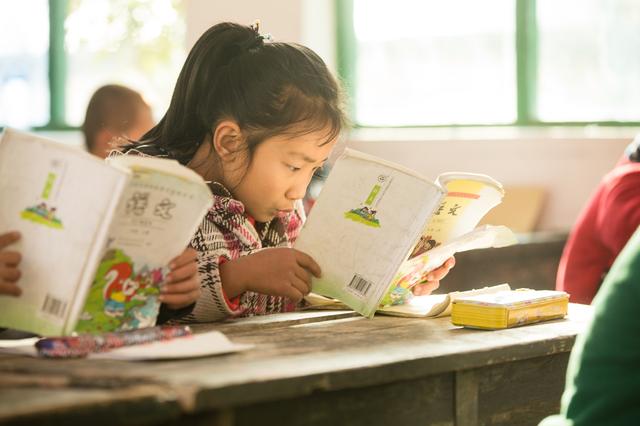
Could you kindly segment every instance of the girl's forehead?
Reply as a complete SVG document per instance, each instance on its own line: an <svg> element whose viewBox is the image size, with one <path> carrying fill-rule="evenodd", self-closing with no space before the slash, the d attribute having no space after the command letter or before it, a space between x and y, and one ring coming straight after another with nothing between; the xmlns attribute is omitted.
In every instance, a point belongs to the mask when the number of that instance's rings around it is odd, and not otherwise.
<svg viewBox="0 0 640 426"><path fill-rule="evenodd" d="M326 153L330 153L336 143L337 138L327 141L327 132L313 132L299 135L282 135L271 137L264 141L262 145L271 150L276 151L283 154L311 158L315 161L319 161L324 160L324 157L320 159L315 158Z"/></svg>

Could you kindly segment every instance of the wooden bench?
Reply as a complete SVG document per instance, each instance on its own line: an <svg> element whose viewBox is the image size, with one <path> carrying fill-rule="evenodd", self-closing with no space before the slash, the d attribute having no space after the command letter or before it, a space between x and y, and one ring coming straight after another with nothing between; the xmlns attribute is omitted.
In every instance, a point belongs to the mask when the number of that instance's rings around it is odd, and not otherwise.
<svg viewBox="0 0 640 426"><path fill-rule="evenodd" d="M500 331L469 330L452 326L448 319L407 319L379 316L369 321L349 311L329 312L302 312L195 326L196 331L221 330L235 342L256 344L250 351L216 357L158 362L126 362L98 360L50 360L0 355L0 424L118 425L122 424L293 425L467 425L486 424L501 425L536 424L541 418L558 410L568 357L576 335L583 330L591 314L590 306L572 305L567 319Z"/></svg>

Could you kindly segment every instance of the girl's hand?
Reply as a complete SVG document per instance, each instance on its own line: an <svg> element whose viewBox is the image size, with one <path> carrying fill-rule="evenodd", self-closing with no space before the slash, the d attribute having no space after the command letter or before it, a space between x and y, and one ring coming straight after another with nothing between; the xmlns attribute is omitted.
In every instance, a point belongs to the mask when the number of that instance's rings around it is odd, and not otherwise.
<svg viewBox="0 0 640 426"><path fill-rule="evenodd" d="M169 265L170 271L166 278L165 284L161 288L160 301L165 304L168 308L175 310L186 307L197 301L200 295L200 281L197 269L197 252L192 248L187 248L182 254L172 260Z"/></svg>
<svg viewBox="0 0 640 426"><path fill-rule="evenodd" d="M297 303L311 291L311 276L321 277L321 270L317 263L308 255L300 251L290 248L268 248L234 260L223 263L220 267L220 274L226 296L232 298L246 291L251 291L269 295L286 297Z"/></svg>
<svg viewBox="0 0 640 426"><path fill-rule="evenodd" d="M444 278L448 273L450 269L454 267L455 263L455 258L451 257L444 263L438 268L429 272L424 281L419 284L415 285L412 289L413 294L417 296L423 295L427 295L431 293L439 287L440 280Z"/></svg>
<svg viewBox="0 0 640 426"><path fill-rule="evenodd" d="M21 290L16 283L19 280L21 273L18 267L21 260L21 254L15 251L5 250L5 248L14 243L20 239L20 234L17 232L7 232L9 233L0 234L0 294L5 295L16 296L16 297L21 295Z"/></svg>

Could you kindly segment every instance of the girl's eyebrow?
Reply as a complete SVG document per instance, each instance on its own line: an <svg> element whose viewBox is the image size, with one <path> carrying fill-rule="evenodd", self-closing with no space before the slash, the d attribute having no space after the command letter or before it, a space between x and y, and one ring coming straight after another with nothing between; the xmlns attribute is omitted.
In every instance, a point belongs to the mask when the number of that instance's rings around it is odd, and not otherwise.
<svg viewBox="0 0 640 426"><path fill-rule="evenodd" d="M292 156L294 156L302 158L305 162L312 163L320 162L324 162L328 160L328 157L320 161L318 161L305 155L305 154L298 152L289 152L288 154Z"/></svg>

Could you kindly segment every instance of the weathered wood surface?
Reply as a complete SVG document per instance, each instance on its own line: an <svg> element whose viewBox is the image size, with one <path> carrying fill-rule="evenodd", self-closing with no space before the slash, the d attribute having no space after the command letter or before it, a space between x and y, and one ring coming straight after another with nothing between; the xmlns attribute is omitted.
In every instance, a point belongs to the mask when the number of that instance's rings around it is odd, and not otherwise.
<svg viewBox="0 0 640 426"><path fill-rule="evenodd" d="M481 424L526 424L527 420L547 414L557 406L564 379L567 356L577 333L583 330L590 315L590 306L572 305L567 319L501 331L478 331L453 327L447 319L407 319L381 316L368 320L347 311L285 314L221 324L204 324L194 327L196 331L221 330L235 342L256 344L254 349L240 353L199 359L157 362L125 362L101 360L43 360L4 355L0 356L0 422L16 424L160 424L179 424L185 421L207 424L249 424L260 419L286 424L324 424L343 421L351 424L448 424L472 424L474 417Z"/></svg>

